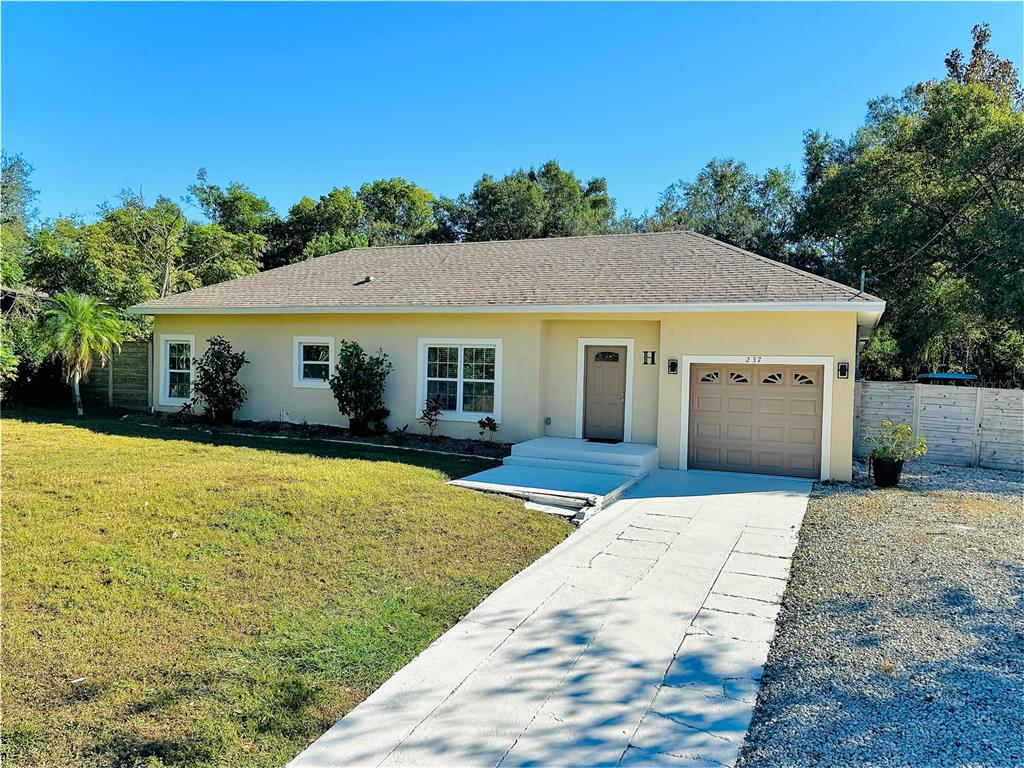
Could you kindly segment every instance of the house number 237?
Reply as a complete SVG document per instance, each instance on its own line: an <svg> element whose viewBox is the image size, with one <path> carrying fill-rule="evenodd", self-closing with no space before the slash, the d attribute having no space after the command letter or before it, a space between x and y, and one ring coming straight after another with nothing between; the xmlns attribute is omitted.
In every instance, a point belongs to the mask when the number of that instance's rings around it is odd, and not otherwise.
<svg viewBox="0 0 1024 768"><path fill-rule="evenodd" d="M760 363L762 359L762 356L746 356L746 363Z"/></svg>

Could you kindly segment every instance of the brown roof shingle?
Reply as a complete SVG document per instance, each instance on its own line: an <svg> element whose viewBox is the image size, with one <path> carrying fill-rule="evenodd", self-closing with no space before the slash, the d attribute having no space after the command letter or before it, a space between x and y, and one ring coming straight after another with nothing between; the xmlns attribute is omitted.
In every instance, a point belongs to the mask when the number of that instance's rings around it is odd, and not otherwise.
<svg viewBox="0 0 1024 768"><path fill-rule="evenodd" d="M284 309L411 308L591 306L803 302L878 302L873 296L692 232L654 233L352 249L138 305L136 312Z"/></svg>

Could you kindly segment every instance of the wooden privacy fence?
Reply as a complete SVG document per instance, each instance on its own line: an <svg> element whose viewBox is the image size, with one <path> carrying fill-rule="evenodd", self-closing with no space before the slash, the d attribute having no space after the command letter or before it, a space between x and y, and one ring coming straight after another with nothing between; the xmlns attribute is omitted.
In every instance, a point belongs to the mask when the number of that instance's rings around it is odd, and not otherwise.
<svg viewBox="0 0 1024 768"><path fill-rule="evenodd" d="M866 456L873 446L864 439L875 430L883 418L912 425L915 437L922 434L926 436L929 451L923 459L938 463L1012 470L1024 470L1024 390L922 384L910 382L857 382L855 392L855 455Z"/></svg>
<svg viewBox="0 0 1024 768"><path fill-rule="evenodd" d="M152 343L148 341L131 341L123 344L120 350L114 353L111 360L101 368L99 361L95 361L87 381L82 384L82 396L86 402L98 403L110 406L142 410L148 410L150 406L150 379L152 367Z"/></svg>

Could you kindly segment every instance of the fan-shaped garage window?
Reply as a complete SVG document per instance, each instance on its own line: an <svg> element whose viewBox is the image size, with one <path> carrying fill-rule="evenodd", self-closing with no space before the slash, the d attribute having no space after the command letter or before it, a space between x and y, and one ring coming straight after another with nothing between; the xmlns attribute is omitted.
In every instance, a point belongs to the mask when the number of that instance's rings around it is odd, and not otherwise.
<svg viewBox="0 0 1024 768"><path fill-rule="evenodd" d="M781 384L783 381L783 374L780 372L776 372L769 374L762 379L762 384Z"/></svg>
<svg viewBox="0 0 1024 768"><path fill-rule="evenodd" d="M741 373L736 371L732 371L729 375L729 379L730 383L739 384L744 384L749 383L749 379L745 375Z"/></svg>
<svg viewBox="0 0 1024 768"><path fill-rule="evenodd" d="M719 375L718 371L709 371L703 375L700 379L700 383L717 383L719 379Z"/></svg>
<svg viewBox="0 0 1024 768"><path fill-rule="evenodd" d="M794 384L799 385L813 385L815 382L808 376L802 373L798 372L794 372L793 376L793 380Z"/></svg>
<svg viewBox="0 0 1024 768"><path fill-rule="evenodd" d="M595 362L619 362L619 353L611 351L600 351L595 354Z"/></svg>

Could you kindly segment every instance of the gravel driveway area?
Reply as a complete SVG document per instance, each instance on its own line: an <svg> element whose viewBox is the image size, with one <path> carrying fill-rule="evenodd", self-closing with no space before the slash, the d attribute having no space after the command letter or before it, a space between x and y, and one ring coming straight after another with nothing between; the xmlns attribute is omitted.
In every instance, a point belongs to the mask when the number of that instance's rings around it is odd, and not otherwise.
<svg viewBox="0 0 1024 768"><path fill-rule="evenodd" d="M910 464L899 489L879 491L862 475L852 484L818 484L807 510L755 713L738 766L1024 766L1024 478L1020 473L919 464Z"/></svg>

